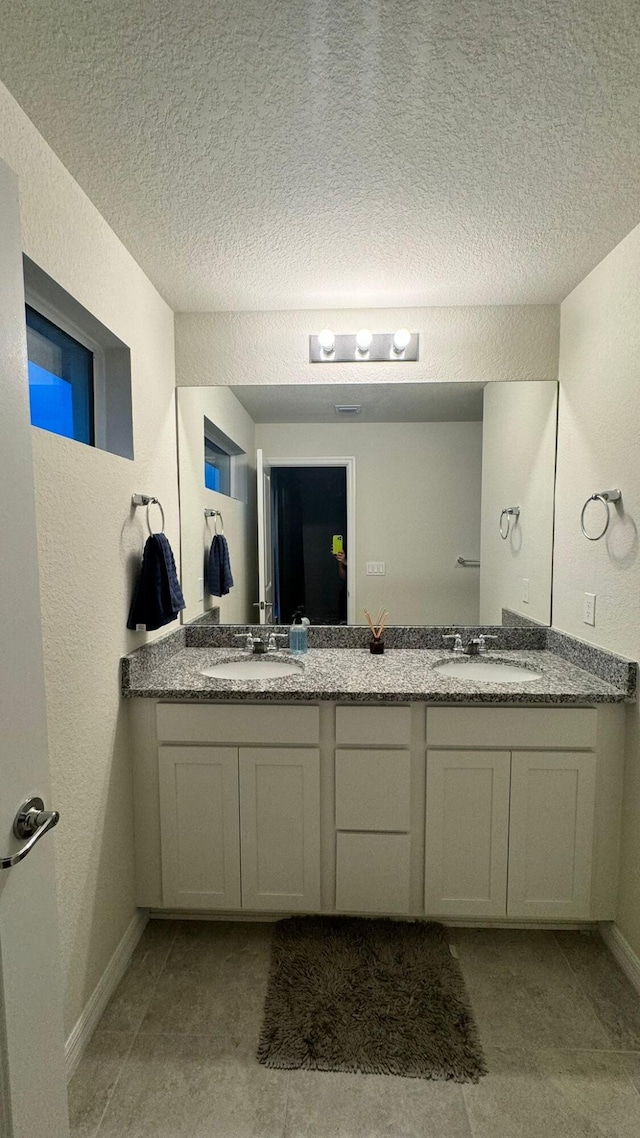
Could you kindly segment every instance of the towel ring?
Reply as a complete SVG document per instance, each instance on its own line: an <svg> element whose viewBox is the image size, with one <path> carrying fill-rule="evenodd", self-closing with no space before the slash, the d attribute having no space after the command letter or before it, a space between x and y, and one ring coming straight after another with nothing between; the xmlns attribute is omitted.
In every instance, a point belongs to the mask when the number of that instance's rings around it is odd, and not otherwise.
<svg viewBox="0 0 640 1138"><path fill-rule="evenodd" d="M518 519L520 512L520 507L509 507L502 510L500 515L499 526L500 535L503 540L507 540L510 532L512 518ZM503 520L506 516L506 531L503 527Z"/></svg>
<svg viewBox="0 0 640 1138"><path fill-rule="evenodd" d="M586 539L592 541L597 541L602 539L605 535L609 527L610 519L609 502L616 502L622 499L621 491L617 490L605 491L593 494L587 498L582 508L580 521L582 532ZM588 534L585 527L585 515L588 505L595 501L599 501L604 505L606 514L604 525L600 533L593 535Z"/></svg>
<svg viewBox="0 0 640 1138"><path fill-rule="evenodd" d="M213 518L214 530L214 534L224 536L224 526L223 517L220 511L211 509L204 509L205 519ZM218 529L218 519L220 519L220 529Z"/></svg>
<svg viewBox="0 0 640 1138"><path fill-rule="evenodd" d="M162 505L158 499L154 497L149 500L146 507L146 518L150 536L154 536L154 532L164 533L165 525L165 517ZM153 531L150 519L150 515L151 505L157 505L160 511L162 522L160 531Z"/></svg>

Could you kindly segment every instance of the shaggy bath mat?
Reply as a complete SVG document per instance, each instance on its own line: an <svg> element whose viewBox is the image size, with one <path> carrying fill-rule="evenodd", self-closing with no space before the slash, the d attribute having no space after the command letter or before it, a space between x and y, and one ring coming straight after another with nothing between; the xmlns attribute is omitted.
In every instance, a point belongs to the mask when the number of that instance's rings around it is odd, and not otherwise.
<svg viewBox="0 0 640 1138"><path fill-rule="evenodd" d="M486 1067L460 970L449 948L442 924L358 918L306 917L278 921L274 934L269 982L257 1058L263 1065L273 1068L372 1073L477 1082Z"/></svg>

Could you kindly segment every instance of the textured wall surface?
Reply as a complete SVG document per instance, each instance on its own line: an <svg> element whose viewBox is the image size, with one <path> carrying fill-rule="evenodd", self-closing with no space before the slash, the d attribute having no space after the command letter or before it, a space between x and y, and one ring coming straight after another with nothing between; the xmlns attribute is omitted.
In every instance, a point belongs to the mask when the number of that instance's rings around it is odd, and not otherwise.
<svg viewBox="0 0 640 1138"><path fill-rule="evenodd" d="M525 3L521 0L313 0L215 0L111 0L106 4L61 0L22 0L3 4L0 73L27 112L168 301L180 311L378 305L558 303L636 223L640 212L640 152L638 148L640 5L626 0Z"/></svg>
<svg viewBox="0 0 640 1138"><path fill-rule="evenodd" d="M221 623L241 623L253 621L255 614L252 604L258 599L257 570L256 461L255 424L231 391L223 387L178 390L178 425L182 575L182 584L187 607L183 617L188 622L212 607L219 607ZM210 490L203 484L204 416L245 452L236 458L236 485L233 498ZM205 588L203 600L199 600L199 582L203 577L203 566L214 532L214 519L205 524L204 508L219 509L223 515L224 533L228 543L234 586L226 596L214 599Z"/></svg>
<svg viewBox="0 0 640 1138"><path fill-rule="evenodd" d="M553 618L555 627L638 661L640 657L640 558L637 539L640 522L640 320L640 230L639 226L578 286L561 307L560 391ZM636 952L640 954L640 719L638 705L628 708L628 719L621 885L618 925ZM621 488L624 500L620 508L612 507L609 533L600 542L588 542L580 532L580 511L585 498L596 491ZM583 592L597 594L595 628L582 623ZM587 523L595 530L601 515L593 505Z"/></svg>
<svg viewBox="0 0 640 1138"><path fill-rule="evenodd" d="M482 452L482 426L481 422L359 424L350 422L334 424L257 424L256 444L264 450L266 458L340 455L356 457L356 622L363 623L363 605L375 615L381 605L390 610L389 624L473 624L478 622L479 571L456 567L456 555L477 556L480 540L480 504ZM386 576L365 576L366 561L385 561ZM327 572L336 572L328 550Z"/></svg>
<svg viewBox="0 0 640 1138"><path fill-rule="evenodd" d="M549 382L534 384L492 384L484 390L480 623L500 624L504 607L547 624L551 621L551 608L557 397L557 383ZM502 541L499 531L500 512L506 506L519 506L521 511L517 524L511 523L508 539ZM523 578L529 581L529 601L523 602Z"/></svg>
<svg viewBox="0 0 640 1138"><path fill-rule="evenodd" d="M559 307L543 306L393 309L358 309L232 313L178 314L176 318L176 370L178 386L255 384L455 381L542 380L557 379ZM392 331L404 326L420 334L420 360L414 363L309 364L308 336L328 326L336 332L354 332L365 326L376 332Z"/></svg>
<svg viewBox="0 0 640 1138"><path fill-rule="evenodd" d="M135 460L129 460L35 429L33 435L42 611L53 799L63 818L55 833L63 964L67 984L66 1026L72 1028L134 913L133 882L132 795L126 724L119 697L119 657L145 639L125 630L131 588L145 536L143 516L132 516L129 503L132 491L157 494L165 509L167 534L176 551L179 540L175 442L173 314L7 91L0 85L0 154L19 176L24 251L131 348Z"/></svg>

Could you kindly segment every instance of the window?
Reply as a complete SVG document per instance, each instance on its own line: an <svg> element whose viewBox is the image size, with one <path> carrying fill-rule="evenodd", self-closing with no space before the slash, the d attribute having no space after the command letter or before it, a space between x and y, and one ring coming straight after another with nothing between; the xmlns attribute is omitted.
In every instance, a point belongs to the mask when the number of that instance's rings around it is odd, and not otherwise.
<svg viewBox="0 0 640 1138"><path fill-rule="evenodd" d="M29 387L32 425L129 459L133 459L133 437L130 352L128 347L67 292L25 255L23 259L25 288Z"/></svg>
<svg viewBox="0 0 640 1138"><path fill-rule="evenodd" d="M243 499L244 495L240 482L237 461L238 456L243 456L245 452L205 416L204 421L204 483L206 488L228 496Z"/></svg>
<svg viewBox="0 0 640 1138"><path fill-rule="evenodd" d="M27 305L26 312L29 386L32 425L36 426L90 445L94 445L93 352Z"/></svg>
<svg viewBox="0 0 640 1138"><path fill-rule="evenodd" d="M205 436L205 487L230 496L231 456Z"/></svg>

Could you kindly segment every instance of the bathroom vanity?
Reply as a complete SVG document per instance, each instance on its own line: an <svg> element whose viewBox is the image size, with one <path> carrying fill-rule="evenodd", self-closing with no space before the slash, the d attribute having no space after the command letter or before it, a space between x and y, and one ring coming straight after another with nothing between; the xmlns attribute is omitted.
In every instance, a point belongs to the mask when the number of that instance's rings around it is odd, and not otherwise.
<svg viewBox="0 0 640 1138"><path fill-rule="evenodd" d="M548 651L491 653L517 667L535 665L541 677L531 684L477 684L440 675L434 670L446 657L442 651L395 650L378 659L359 649L310 651L301 676L257 682L213 680L201 674L205 664L242 655L221 649L183 648L142 678L128 678L133 739L138 904L153 910L190 913L247 913L332 912L515 922L590 922L615 918L623 768L624 706L630 693Z"/></svg>

